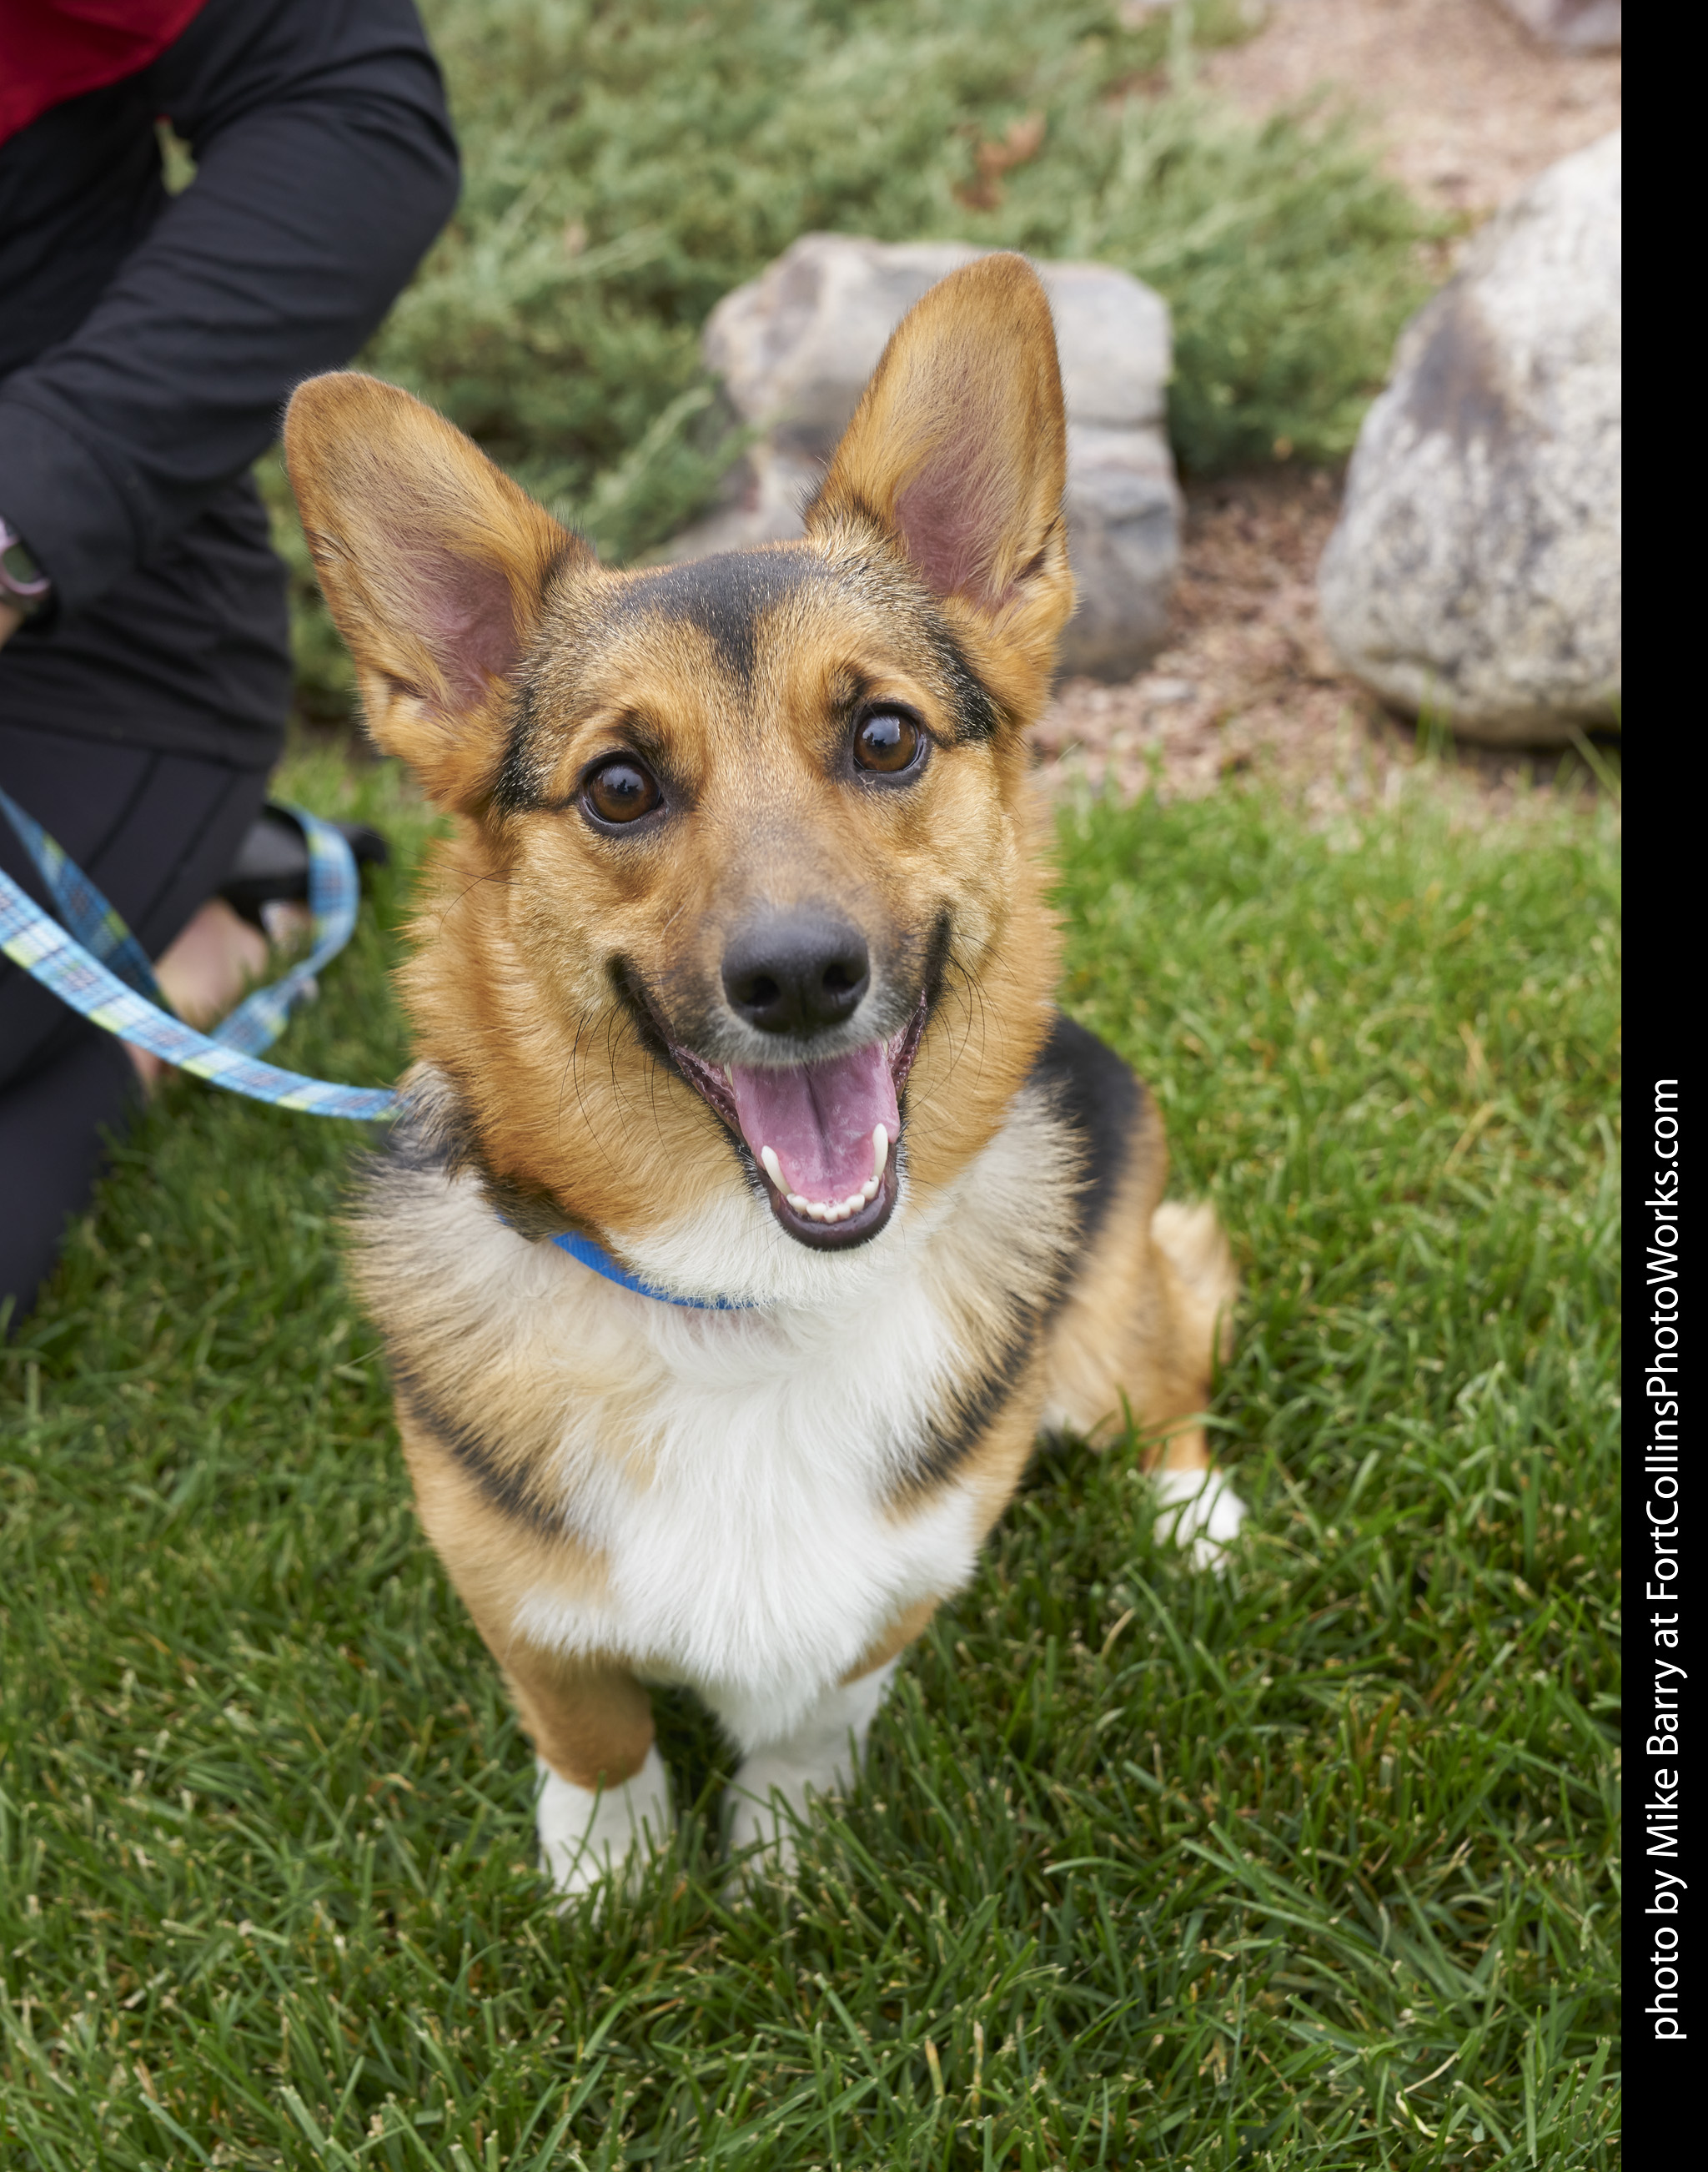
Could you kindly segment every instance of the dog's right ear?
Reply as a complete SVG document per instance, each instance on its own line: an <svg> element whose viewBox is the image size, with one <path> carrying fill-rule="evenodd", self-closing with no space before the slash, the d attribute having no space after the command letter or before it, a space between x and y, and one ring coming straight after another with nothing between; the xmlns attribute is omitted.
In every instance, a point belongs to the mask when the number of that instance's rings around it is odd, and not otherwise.
<svg viewBox="0 0 1708 2172"><path fill-rule="evenodd" d="M287 466L321 588L357 667L369 730L379 745L409 762L431 796L446 806L470 808L489 793L503 755L513 674L536 628L548 580L564 564L591 555L448 421L400 390L357 373L334 373L306 381L291 400L283 434Z"/></svg>

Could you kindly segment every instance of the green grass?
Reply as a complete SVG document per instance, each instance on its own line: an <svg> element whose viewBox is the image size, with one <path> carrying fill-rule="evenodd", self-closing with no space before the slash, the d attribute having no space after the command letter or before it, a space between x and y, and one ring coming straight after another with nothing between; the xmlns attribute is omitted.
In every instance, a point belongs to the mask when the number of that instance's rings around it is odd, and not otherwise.
<svg viewBox="0 0 1708 2172"><path fill-rule="evenodd" d="M832 228L900 240L943 235L1118 265L1155 284L1174 310L1177 364L1169 419L1177 452L1199 471L1270 457L1278 444L1313 460L1343 456L1387 368L1395 332L1426 291L1417 245L1434 227L1342 124L1304 112L1254 125L1206 100L1190 83L1194 46L1238 35L1244 18L1235 0L1199 0L1130 30L1106 0L425 0L464 143L466 185L459 211L364 357L365 365L427 397L615 556L632 556L672 534L706 499L733 449L699 363L701 327L715 303L808 230ZM315 593L277 464L268 465L270 492L294 568L301 700L312 715L348 712L348 671ZM1030 115L1045 125L1037 153L1000 178L1001 200L975 203L978 151Z"/></svg>
<svg viewBox="0 0 1708 2172"><path fill-rule="evenodd" d="M414 1527L373 1341L341 1288L332 1227L350 1134L180 1083L129 1142L41 1308L5 1350L0 1394L0 2163L19 2167L665 2168L1611 2166L1616 2160L1614 1887L1616 842L1609 823L1568 808L1461 835L1422 804L1318 835L1245 789L1191 806L1095 809L1064 822L1069 1004L1141 1065L1170 1124L1179 1190L1215 1196L1240 1252L1248 1293L1215 1426L1254 1513L1251 1540L1225 1583L1192 1574L1158 1542L1128 1452L1045 1461L1000 1525L978 1577L907 1659L857 1799L814 1826L794 1896L724 1902L710 1838L727 1756L685 1699L663 1700L664 1742L686 1808L679 1844L638 1894L560 1919L531 1864L530 1760L489 1661ZM400 868L281 1051L286 1062L359 1082L389 1078L404 1050L383 980L407 879ZM288 780L313 804L379 815L410 857L427 825L389 772L315 755Z"/></svg>

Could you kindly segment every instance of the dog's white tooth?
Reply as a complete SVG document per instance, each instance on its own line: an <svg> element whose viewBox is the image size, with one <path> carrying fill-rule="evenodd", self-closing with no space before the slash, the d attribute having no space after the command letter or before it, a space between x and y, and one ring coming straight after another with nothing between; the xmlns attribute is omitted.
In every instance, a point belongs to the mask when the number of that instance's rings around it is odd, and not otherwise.
<svg viewBox="0 0 1708 2172"><path fill-rule="evenodd" d="M887 1129L882 1123L875 1126L872 1136L873 1152L873 1182L874 1185L881 1181L886 1164L889 1144Z"/></svg>
<svg viewBox="0 0 1708 2172"><path fill-rule="evenodd" d="M780 1191L784 1189L784 1182L779 1159L775 1150L769 1144L760 1149L760 1159L772 1182Z"/></svg>
<svg viewBox="0 0 1708 2172"><path fill-rule="evenodd" d="M803 1195L798 1193L790 1193L786 1196L787 1204L798 1213L808 1211L809 1203Z"/></svg>
<svg viewBox="0 0 1708 2172"><path fill-rule="evenodd" d="M867 1202L867 1195L862 1191L851 1194L841 1203L845 1216L851 1217L858 1212Z"/></svg>

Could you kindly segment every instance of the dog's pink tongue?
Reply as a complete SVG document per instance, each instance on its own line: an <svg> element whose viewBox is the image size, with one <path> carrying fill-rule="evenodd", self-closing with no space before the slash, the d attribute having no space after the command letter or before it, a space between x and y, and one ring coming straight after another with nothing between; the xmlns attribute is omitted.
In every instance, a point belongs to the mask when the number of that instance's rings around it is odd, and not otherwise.
<svg viewBox="0 0 1708 2172"><path fill-rule="evenodd" d="M886 1050L879 1044L835 1061L781 1069L732 1067L733 1093L743 1134L755 1158L763 1163L767 1148L775 1153L782 1172L781 1189L819 1203L834 1203L859 1192L873 1172L873 1132L881 1124L892 1148L900 1131L895 1089Z"/></svg>

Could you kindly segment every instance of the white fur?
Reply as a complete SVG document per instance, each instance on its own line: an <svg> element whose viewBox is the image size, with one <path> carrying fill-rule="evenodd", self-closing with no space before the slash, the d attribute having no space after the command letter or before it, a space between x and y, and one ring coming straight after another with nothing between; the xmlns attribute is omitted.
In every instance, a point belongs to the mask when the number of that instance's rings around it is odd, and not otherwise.
<svg viewBox="0 0 1708 2172"><path fill-rule="evenodd" d="M787 1738L745 1758L728 1793L732 1808L728 1844L733 1853L764 1842L767 1869L787 1874L795 1863L794 1821L806 1817L809 1792L820 1796L850 1793L858 1776L870 1725L889 1690L899 1661L894 1659L854 1682L830 1688Z"/></svg>
<svg viewBox="0 0 1708 2172"><path fill-rule="evenodd" d="M1173 1470L1152 1473L1152 1483L1163 1505L1158 1524L1178 1544L1187 1547L1193 1567L1200 1569L1225 1569L1228 1547L1238 1535L1248 1513L1245 1505L1226 1478L1212 1470Z"/></svg>
<svg viewBox="0 0 1708 2172"><path fill-rule="evenodd" d="M543 1863L557 1890L570 1897L588 1891L605 1878L619 1874L645 1854L664 1845L673 1829L669 1778L657 1745L653 1746L639 1771L624 1784L597 1792L564 1780L541 1761L536 1761L542 1783L535 1815Z"/></svg>

